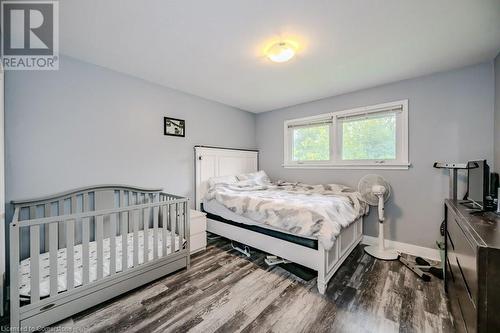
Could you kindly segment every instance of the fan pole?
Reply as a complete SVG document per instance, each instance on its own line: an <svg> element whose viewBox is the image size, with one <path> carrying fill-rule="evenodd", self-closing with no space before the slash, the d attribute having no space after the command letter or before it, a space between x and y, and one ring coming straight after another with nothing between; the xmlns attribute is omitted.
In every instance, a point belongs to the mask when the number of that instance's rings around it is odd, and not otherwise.
<svg viewBox="0 0 500 333"><path fill-rule="evenodd" d="M378 208L379 221L378 226L379 227L378 234L378 245L374 245L365 247L365 252L374 257L378 259L385 260L396 260L399 256L397 252L393 249L387 248L385 247L384 228L385 215L384 208L384 198L383 193L377 193L378 199L379 197Z"/></svg>
<svg viewBox="0 0 500 333"><path fill-rule="evenodd" d="M383 195L378 195L379 202L378 205L379 225L379 232L378 236L379 242L379 251L384 251L385 249L385 243L384 234L385 236L384 230L385 212L384 199Z"/></svg>
<svg viewBox="0 0 500 333"><path fill-rule="evenodd" d="M383 221L379 221L379 230L378 237L379 245L378 243L379 251L384 251L385 249L384 229L384 225Z"/></svg>
<svg viewBox="0 0 500 333"><path fill-rule="evenodd" d="M384 231L384 223L385 217L384 206L384 202L388 200L391 192L390 185L381 176L373 175L365 175L360 181L358 185L358 189L367 203L373 206L377 206L378 216L378 244L364 247L366 253L378 259L385 260L396 260L399 256L397 252L393 249L387 248L385 246Z"/></svg>
<svg viewBox="0 0 500 333"><path fill-rule="evenodd" d="M379 226L378 237L378 244L376 245L367 246L364 248L365 252L374 257L381 260L394 260L398 259L398 252L393 249L385 247L384 230L384 221L379 221L378 226Z"/></svg>

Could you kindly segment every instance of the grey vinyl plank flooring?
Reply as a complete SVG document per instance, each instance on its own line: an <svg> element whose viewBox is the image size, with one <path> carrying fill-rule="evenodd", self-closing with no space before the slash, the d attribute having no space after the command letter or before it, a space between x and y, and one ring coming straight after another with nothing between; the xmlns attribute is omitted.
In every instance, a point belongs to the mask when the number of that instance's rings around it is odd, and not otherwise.
<svg viewBox="0 0 500 333"><path fill-rule="evenodd" d="M55 326L62 325L66 328L70 327L79 332L315 332L454 332L453 320L441 280L434 278L429 282L420 281L413 273L396 261L386 262L377 260L365 254L361 245L357 247L331 280L325 295L319 295L316 286L316 279L306 282L279 267L267 267L264 262L265 253L253 250L251 258L247 258L232 250L228 241L222 238L208 242L207 250L193 256L191 270L182 270L81 313Z"/></svg>

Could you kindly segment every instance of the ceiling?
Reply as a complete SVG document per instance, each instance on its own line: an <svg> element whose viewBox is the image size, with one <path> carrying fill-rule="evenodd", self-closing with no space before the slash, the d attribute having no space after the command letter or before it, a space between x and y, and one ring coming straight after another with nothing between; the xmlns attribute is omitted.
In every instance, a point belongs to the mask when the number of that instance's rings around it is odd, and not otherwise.
<svg viewBox="0 0 500 333"><path fill-rule="evenodd" d="M490 60L500 51L500 0L342 0L144 0L60 0L60 53L168 87L253 112L262 112L319 99L352 91ZM263 54L263 48L271 41L278 39L293 39L301 45L297 56L287 63L272 63Z"/></svg>

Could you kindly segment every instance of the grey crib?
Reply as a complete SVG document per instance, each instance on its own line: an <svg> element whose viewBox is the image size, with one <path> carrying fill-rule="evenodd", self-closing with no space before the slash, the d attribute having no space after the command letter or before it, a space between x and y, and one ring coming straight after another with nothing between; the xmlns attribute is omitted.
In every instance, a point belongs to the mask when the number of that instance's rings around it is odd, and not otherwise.
<svg viewBox="0 0 500 333"><path fill-rule="evenodd" d="M47 326L109 299L185 267L189 268L189 212L188 199L164 193L159 189L148 189L119 185L102 185L78 189L46 197L12 202L15 209L13 220L10 226L10 299L11 329L31 330Z"/></svg>

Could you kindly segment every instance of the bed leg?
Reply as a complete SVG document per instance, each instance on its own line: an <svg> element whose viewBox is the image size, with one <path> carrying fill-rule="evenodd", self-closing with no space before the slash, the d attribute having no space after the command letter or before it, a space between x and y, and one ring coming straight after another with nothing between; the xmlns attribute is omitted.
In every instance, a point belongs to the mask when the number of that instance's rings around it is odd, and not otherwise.
<svg viewBox="0 0 500 333"><path fill-rule="evenodd" d="M318 280L317 284L318 290L321 295L324 295L326 291L327 285L328 284L321 280L320 280L318 276Z"/></svg>
<svg viewBox="0 0 500 333"><path fill-rule="evenodd" d="M321 295L324 295L326 291L328 281L326 281L327 271L328 273L327 267L328 269L327 256L327 252L321 243L320 243L318 248L319 254L319 266L317 282L318 290Z"/></svg>

